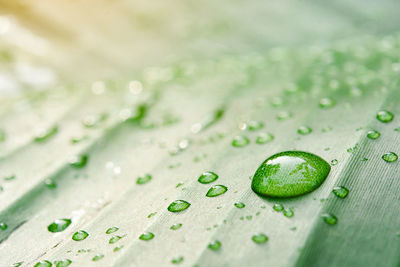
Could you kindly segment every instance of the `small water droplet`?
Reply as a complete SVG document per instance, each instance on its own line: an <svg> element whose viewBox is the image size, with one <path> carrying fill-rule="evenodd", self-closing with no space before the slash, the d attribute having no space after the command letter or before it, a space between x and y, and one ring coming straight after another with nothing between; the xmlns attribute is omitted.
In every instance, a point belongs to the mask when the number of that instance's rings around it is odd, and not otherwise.
<svg viewBox="0 0 400 267"><path fill-rule="evenodd" d="M146 232L142 234L139 236L139 239L144 241L148 241L154 238L154 234L150 232Z"/></svg>
<svg viewBox="0 0 400 267"><path fill-rule="evenodd" d="M201 184L206 184L211 183L218 179L219 176L215 173L210 171L206 171L208 172L205 172L198 178L198 182L203 183Z"/></svg>
<svg viewBox="0 0 400 267"><path fill-rule="evenodd" d="M322 215L322 218L324 222L330 225L336 225L338 220L336 216L332 214L327 213Z"/></svg>
<svg viewBox="0 0 400 267"><path fill-rule="evenodd" d="M12 174L13 175L9 175L5 177L4 178L5 181L11 181L15 179L16 177L16 175Z"/></svg>
<svg viewBox="0 0 400 267"><path fill-rule="evenodd" d="M213 185L208 191L206 195L208 197L215 197L223 194L229 189L226 186L222 185Z"/></svg>
<svg viewBox="0 0 400 267"><path fill-rule="evenodd" d="M263 244L267 242L268 240L268 236L262 233L255 235L252 236L252 240L256 243L259 244Z"/></svg>
<svg viewBox="0 0 400 267"><path fill-rule="evenodd" d="M152 179L152 176L148 174L147 174L142 177L138 177L136 181L136 183L140 185L143 184L147 183L148 182Z"/></svg>
<svg viewBox="0 0 400 267"><path fill-rule="evenodd" d="M70 166L74 167L75 168L81 168L85 167L88 161L88 156L86 155L78 155L80 156L76 156L70 159Z"/></svg>
<svg viewBox="0 0 400 267"><path fill-rule="evenodd" d="M387 153L386 153L382 155L382 159L386 161L387 162L393 162L397 161L398 157L398 155L393 152L389 152Z"/></svg>
<svg viewBox="0 0 400 267"><path fill-rule="evenodd" d="M379 138L381 134L377 131L375 130L371 130L367 132L367 137L370 139L375 139Z"/></svg>
<svg viewBox="0 0 400 267"><path fill-rule="evenodd" d="M115 252L118 252L120 250L125 246L121 245L116 247L112 250Z"/></svg>
<svg viewBox="0 0 400 267"><path fill-rule="evenodd" d="M307 135L311 133L312 131L313 130L309 127L307 126L300 126L297 131L299 133L297 134L303 135Z"/></svg>
<svg viewBox="0 0 400 267"><path fill-rule="evenodd" d="M54 179L46 179L44 182L46 186L47 187L51 189L55 189L57 186L57 184L52 180Z"/></svg>
<svg viewBox="0 0 400 267"><path fill-rule="evenodd" d="M170 228L172 230L177 230L181 228L182 226L182 224L180 223L175 223L177 224L173 224Z"/></svg>
<svg viewBox="0 0 400 267"><path fill-rule="evenodd" d="M54 263L56 267L65 267L69 266L72 262L72 261L68 259L64 259L64 260L55 261Z"/></svg>
<svg viewBox="0 0 400 267"><path fill-rule="evenodd" d="M219 240L216 240L214 241L208 245L208 248L213 251L218 251L221 247L222 244L221 243Z"/></svg>
<svg viewBox="0 0 400 267"><path fill-rule="evenodd" d="M376 116L377 119L382 122L385 123L391 122L393 120L394 116L391 112L384 110L380 111L379 111Z"/></svg>
<svg viewBox="0 0 400 267"><path fill-rule="evenodd" d="M174 200L168 207L168 211L173 212L180 212L186 210L191 204L188 202L184 200Z"/></svg>
<svg viewBox="0 0 400 267"><path fill-rule="evenodd" d="M109 243L109 244L113 244L117 242L125 236L114 236L110 238Z"/></svg>
<svg viewBox="0 0 400 267"><path fill-rule="evenodd" d="M333 159L331 162L331 165L334 166L338 164L338 160L337 159Z"/></svg>
<svg viewBox="0 0 400 267"><path fill-rule="evenodd" d="M104 254L99 254L95 255L92 259L92 261L98 261L104 258Z"/></svg>
<svg viewBox="0 0 400 267"><path fill-rule="evenodd" d="M330 165L324 160L316 155L307 152L295 151L286 151L274 155L265 160L256 171L253 178L251 187L254 192L262 196L271 197L292 197L302 195L311 192L321 185L328 175L330 171Z"/></svg>
<svg viewBox="0 0 400 267"><path fill-rule="evenodd" d="M259 144L266 144L274 140L274 136L270 133L261 133L257 136L256 141L256 143Z"/></svg>
<svg viewBox="0 0 400 267"><path fill-rule="evenodd" d="M245 136L240 135L235 137L234 138L232 142L232 146L239 148L239 147L243 147L249 144L250 142L250 140Z"/></svg>
<svg viewBox="0 0 400 267"><path fill-rule="evenodd" d="M264 124L262 122L258 121L250 121L247 125L248 130L251 131L255 131L260 129L264 127Z"/></svg>
<svg viewBox="0 0 400 267"><path fill-rule="evenodd" d="M240 209L244 208L245 206L246 205L242 202L241 202L234 203L234 206Z"/></svg>
<svg viewBox="0 0 400 267"><path fill-rule="evenodd" d="M346 198L349 192L350 191L346 188L342 186L336 186L338 187L334 187L332 191L336 196L343 199Z"/></svg>
<svg viewBox="0 0 400 267"><path fill-rule="evenodd" d="M319 107L325 109L331 108L335 106L336 103L330 98L322 98L319 103Z"/></svg>
<svg viewBox="0 0 400 267"><path fill-rule="evenodd" d="M46 260L42 260L44 261L37 262L34 266L35 267L51 267L52 265L52 263Z"/></svg>
<svg viewBox="0 0 400 267"><path fill-rule="evenodd" d="M63 231L70 225L72 221L69 219L58 219L56 220L48 226L48 231L52 232L54 233Z"/></svg>
<svg viewBox="0 0 400 267"><path fill-rule="evenodd" d="M274 210L278 212L280 212L284 210L284 206L281 204L274 204L273 207Z"/></svg>
<svg viewBox="0 0 400 267"><path fill-rule="evenodd" d="M34 139L34 141L39 143L42 142L46 141L56 134L58 132L58 128L59 127L55 126L49 129L44 130L40 130L36 135Z"/></svg>
<svg viewBox="0 0 400 267"><path fill-rule="evenodd" d="M290 209L286 209L283 211L283 215L286 217L290 218L294 216L294 212L292 208L288 208Z"/></svg>
<svg viewBox="0 0 400 267"><path fill-rule="evenodd" d="M84 230L80 230L76 232L75 232L72 237L73 240L76 241L81 241L87 238L89 234L85 231Z"/></svg>
<svg viewBox="0 0 400 267"><path fill-rule="evenodd" d="M8 226L6 223L2 222L0 224L0 230L4 231L5 230L9 227Z"/></svg>
<svg viewBox="0 0 400 267"><path fill-rule="evenodd" d="M106 234L110 234L115 232L119 230L119 228L114 226L115 227L111 227L106 230Z"/></svg>
<svg viewBox="0 0 400 267"><path fill-rule="evenodd" d="M183 262L184 258L183 257L180 257L172 259L171 263L174 264L181 264L179 263Z"/></svg>
<svg viewBox="0 0 400 267"><path fill-rule="evenodd" d="M292 113L287 111L282 111L278 113L277 116L277 120L281 121L286 120L292 117Z"/></svg>

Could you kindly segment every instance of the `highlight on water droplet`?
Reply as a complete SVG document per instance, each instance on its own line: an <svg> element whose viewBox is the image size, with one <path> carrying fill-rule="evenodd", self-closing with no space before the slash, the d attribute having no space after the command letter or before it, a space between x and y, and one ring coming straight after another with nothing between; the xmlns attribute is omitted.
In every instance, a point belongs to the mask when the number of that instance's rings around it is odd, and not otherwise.
<svg viewBox="0 0 400 267"><path fill-rule="evenodd" d="M250 141L246 136L241 135L234 137L234 138L232 142L232 146L238 148L243 147L249 144L250 142Z"/></svg>
<svg viewBox="0 0 400 267"><path fill-rule="evenodd" d="M332 191L334 195L338 197L343 199L346 198L349 192L349 191L346 187L340 186L336 186L338 187L334 187Z"/></svg>
<svg viewBox="0 0 400 267"><path fill-rule="evenodd" d="M234 203L234 206L237 208L241 209L245 207L245 204L242 202L238 202Z"/></svg>
<svg viewBox="0 0 400 267"><path fill-rule="evenodd" d="M87 238L89 234L85 231L84 230L80 230L76 232L75 232L72 237L73 240L76 241L81 241Z"/></svg>
<svg viewBox="0 0 400 267"><path fill-rule="evenodd" d="M270 133L260 133L256 138L256 143L259 144L266 144L274 140L274 135L273 135Z"/></svg>
<svg viewBox="0 0 400 267"><path fill-rule="evenodd" d="M206 195L208 197L215 197L223 194L229 189L226 186L222 185L213 185L208 191Z"/></svg>
<svg viewBox="0 0 400 267"><path fill-rule="evenodd" d="M393 152L390 152L386 153L382 155L382 159L387 162L393 162L397 161L398 157L398 155Z"/></svg>
<svg viewBox="0 0 400 267"><path fill-rule="evenodd" d="M335 106L335 101L330 98L322 98L319 103L319 107L325 109L331 108Z"/></svg>
<svg viewBox="0 0 400 267"><path fill-rule="evenodd" d="M58 219L54 221L54 222L49 225L48 226L48 231L49 231L54 233L63 231L70 225L72 221L69 219L65 219L66 218L62 219Z"/></svg>
<svg viewBox="0 0 400 267"><path fill-rule="evenodd" d="M297 131L299 133L297 134L303 135L307 135L311 133L312 131L313 130L309 127L307 126L300 126Z"/></svg>
<svg viewBox="0 0 400 267"><path fill-rule="evenodd" d="M44 261L37 262L34 266L35 267L51 267L52 265L52 263L46 260L42 260Z"/></svg>
<svg viewBox="0 0 400 267"><path fill-rule="evenodd" d="M114 226L115 227L111 227L106 230L106 234L110 234L115 232L119 230L119 228Z"/></svg>
<svg viewBox="0 0 400 267"><path fill-rule="evenodd" d="M381 134L377 131L375 130L371 130L367 132L367 137L370 139L375 139L379 138Z"/></svg>
<svg viewBox="0 0 400 267"><path fill-rule="evenodd" d="M334 225L337 224L338 219L337 218L335 215L328 213L326 213L321 216L324 222L330 225Z"/></svg>
<svg viewBox="0 0 400 267"><path fill-rule="evenodd" d="M329 174L330 170L330 165L323 159L311 153L299 151L286 151L271 156L262 163L253 176L251 187L254 192L262 196L269 197L292 197L302 195L310 192L319 187Z"/></svg>
<svg viewBox="0 0 400 267"><path fill-rule="evenodd" d="M148 182L152 179L152 176L148 174L147 174L142 177L138 177L136 181L136 183L140 185L143 184L147 183Z"/></svg>
<svg viewBox="0 0 400 267"><path fill-rule="evenodd" d="M168 207L168 211L173 212L180 212L186 210L191 204L188 202L184 200L174 200Z"/></svg>
<svg viewBox="0 0 400 267"><path fill-rule="evenodd" d="M384 123L387 123L392 121L394 117L393 113L390 112L385 110L382 110L377 113L376 118L380 121Z"/></svg>
<svg viewBox="0 0 400 267"><path fill-rule="evenodd" d="M148 241L154 238L154 234L150 232L146 232L142 234L139 236L139 239L144 241Z"/></svg>
<svg viewBox="0 0 400 267"><path fill-rule="evenodd" d="M54 261L55 266L58 267L65 267L69 266L72 262L72 261L68 259L66 259L62 260Z"/></svg>
<svg viewBox="0 0 400 267"><path fill-rule="evenodd" d="M222 245L220 241L218 240L214 240L216 241L211 242L208 246L209 249L213 251L218 251L221 247Z"/></svg>
<svg viewBox="0 0 400 267"><path fill-rule="evenodd" d="M267 242L268 240L268 236L262 233L255 235L252 236L253 243L254 242L258 244L263 244Z"/></svg>
<svg viewBox="0 0 400 267"><path fill-rule="evenodd" d="M219 176L216 173L209 171L202 173L201 175L198 179L198 183L199 182L203 184L206 184L211 183L217 180Z"/></svg>

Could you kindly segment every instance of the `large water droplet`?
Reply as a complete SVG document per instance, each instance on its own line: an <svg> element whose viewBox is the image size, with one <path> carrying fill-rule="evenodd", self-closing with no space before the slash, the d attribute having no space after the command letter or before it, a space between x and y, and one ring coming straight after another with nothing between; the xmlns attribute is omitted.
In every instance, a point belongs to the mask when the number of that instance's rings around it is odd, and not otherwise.
<svg viewBox="0 0 400 267"><path fill-rule="evenodd" d="M298 151L286 151L274 155L265 160L257 170L254 175L251 186L253 191L261 196L272 197L292 197L302 195L311 192L321 185L328 175L330 171L330 165L323 159L311 153Z"/></svg>
<svg viewBox="0 0 400 267"><path fill-rule="evenodd" d="M150 232L146 232L142 234L139 236L139 239L144 241L148 241L154 238L154 234Z"/></svg>
<svg viewBox="0 0 400 267"><path fill-rule="evenodd" d="M207 184L213 182L218 179L219 176L215 173L210 171L206 172L205 172L198 178L198 182L199 182L203 184Z"/></svg>
<svg viewBox="0 0 400 267"><path fill-rule="evenodd" d="M382 159L386 161L387 162L393 162L397 161L398 157L397 154L396 154L393 152L390 152L386 153L382 155Z"/></svg>
<svg viewBox="0 0 400 267"><path fill-rule="evenodd" d="M222 185L213 185L208 191L206 195L208 197L215 197L223 194L229 189L226 186Z"/></svg>
<svg viewBox="0 0 400 267"><path fill-rule="evenodd" d="M255 243L260 244L266 243L268 240L268 236L262 233L255 235L252 236L252 239Z"/></svg>
<svg viewBox="0 0 400 267"><path fill-rule="evenodd" d="M75 232L72 237L73 240L76 241L81 241L87 238L89 234L85 231L84 230L80 230L76 232Z"/></svg>
<svg viewBox="0 0 400 267"><path fill-rule="evenodd" d="M168 207L168 211L173 212L180 212L186 210L191 204L188 202L184 200L174 200Z"/></svg>
<svg viewBox="0 0 400 267"><path fill-rule="evenodd" d="M377 119L382 122L385 123L391 122L393 120L394 116L391 112L384 110L380 111L379 111L376 116Z"/></svg>
<svg viewBox="0 0 400 267"><path fill-rule="evenodd" d="M48 226L48 231L55 233L55 232L59 232L63 231L70 225L72 221L69 219L58 219L56 220Z"/></svg>

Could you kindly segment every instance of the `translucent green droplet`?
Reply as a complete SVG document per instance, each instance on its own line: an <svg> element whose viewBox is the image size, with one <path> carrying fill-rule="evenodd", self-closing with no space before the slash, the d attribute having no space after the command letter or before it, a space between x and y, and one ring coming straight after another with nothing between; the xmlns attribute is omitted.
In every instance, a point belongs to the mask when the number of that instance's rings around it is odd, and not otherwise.
<svg viewBox="0 0 400 267"><path fill-rule="evenodd" d="M113 250L115 252L116 252L120 250L125 246L121 245L120 246L116 246Z"/></svg>
<svg viewBox="0 0 400 267"><path fill-rule="evenodd" d="M75 232L72 237L73 240L76 241L81 241L87 238L89 234L85 231L84 230L80 230L76 232Z"/></svg>
<svg viewBox="0 0 400 267"><path fill-rule="evenodd" d="M221 243L219 240L215 240L215 241L209 244L208 247L210 250L217 251L220 249L222 244Z"/></svg>
<svg viewBox="0 0 400 267"><path fill-rule="evenodd" d="M58 132L58 127L56 126L53 127L37 134L34 140L34 141L39 143L42 142L43 142L49 139L53 136Z"/></svg>
<svg viewBox="0 0 400 267"><path fill-rule="evenodd" d="M168 211L173 212L180 212L186 210L191 204L188 202L184 200L174 200L168 207Z"/></svg>
<svg viewBox="0 0 400 267"><path fill-rule="evenodd" d="M183 257L180 257L172 259L171 263L174 264L181 264L179 263L183 262L184 258Z"/></svg>
<svg viewBox="0 0 400 267"><path fill-rule="evenodd" d="M382 122L385 123L391 122L393 120L394 116L391 112L384 110L380 111L379 111L376 116L377 119Z"/></svg>
<svg viewBox="0 0 400 267"><path fill-rule="evenodd" d="M138 177L136 181L137 184L144 184L148 182L152 179L152 176L148 174L147 174L142 177Z"/></svg>
<svg viewBox="0 0 400 267"><path fill-rule="evenodd" d="M218 179L219 176L215 173L210 171L206 172L205 172L198 178L198 182L199 182L203 184L207 184L213 182Z"/></svg>
<svg viewBox="0 0 400 267"><path fill-rule="evenodd" d="M25 262L16 262L18 263L14 263L12 267L19 267Z"/></svg>
<svg viewBox="0 0 400 267"><path fill-rule="evenodd" d="M92 259L92 261L98 261L104 258L104 255L102 254L99 254L95 255Z"/></svg>
<svg viewBox="0 0 400 267"><path fill-rule="evenodd" d="M215 197L223 194L229 189L226 186L222 185L213 185L208 191L206 195L208 197Z"/></svg>
<svg viewBox="0 0 400 267"><path fill-rule="evenodd" d="M52 265L52 263L46 260L42 260L44 261L37 262L34 266L35 267L51 267Z"/></svg>
<svg viewBox="0 0 400 267"><path fill-rule="evenodd" d="M117 242L125 236L114 236L110 238L109 243L109 244L113 244Z"/></svg>
<svg viewBox="0 0 400 267"><path fill-rule="evenodd" d="M290 209L285 209L283 212L283 214L284 216L289 218L294 216L294 212L292 208L288 208Z"/></svg>
<svg viewBox="0 0 400 267"><path fill-rule="evenodd" d="M259 144L266 144L274 140L274 136L272 134L268 133L261 133L257 136L256 141L256 143Z"/></svg>
<svg viewBox="0 0 400 267"><path fill-rule="evenodd" d="M287 111L282 111L278 113L277 116L277 120L282 121L286 120L292 117L292 113Z"/></svg>
<svg viewBox="0 0 400 267"><path fill-rule="evenodd" d="M4 231L5 230L9 227L8 226L6 223L2 222L0 224L0 230Z"/></svg>
<svg viewBox="0 0 400 267"><path fill-rule="evenodd" d="M328 175L330 171L330 165L324 160L316 155L307 152L295 151L286 151L274 155L265 160L257 170L254 175L251 186L253 191L261 196L272 197L292 197L302 195L311 192L321 185Z"/></svg>
<svg viewBox="0 0 400 267"><path fill-rule="evenodd" d="M264 127L264 124L262 122L258 121L251 121L247 124L248 126L248 130L251 131L255 131L260 129Z"/></svg>
<svg viewBox="0 0 400 267"><path fill-rule="evenodd" d="M51 189L53 189L57 187L57 184L51 179L46 179L44 182L46 186L47 187Z"/></svg>
<svg viewBox="0 0 400 267"><path fill-rule="evenodd" d="M146 232L141 235L139 237L140 240L146 241L150 240L154 238L154 234L150 232Z"/></svg>
<svg viewBox="0 0 400 267"><path fill-rule="evenodd" d="M306 135L311 133L312 131L312 129L310 127L306 126L300 126L297 131L298 133L298 134L302 135Z"/></svg>
<svg viewBox="0 0 400 267"><path fill-rule="evenodd" d="M334 187L332 191L336 196L343 199L344 198L346 198L349 192L350 191L346 188L342 186L337 186L339 187Z"/></svg>
<svg viewBox="0 0 400 267"><path fill-rule="evenodd" d="M327 213L322 215L322 218L324 222L330 225L336 225L338 220L336 216L332 214Z"/></svg>
<svg viewBox="0 0 400 267"><path fill-rule="evenodd" d="M240 209L244 208L245 206L246 205L242 202L241 202L234 203L234 206Z"/></svg>
<svg viewBox="0 0 400 267"><path fill-rule="evenodd" d="M375 139L379 138L381 134L377 131L375 130L371 130L367 132L367 137L370 139Z"/></svg>
<svg viewBox="0 0 400 267"><path fill-rule="evenodd" d="M241 135L239 136L234 137L233 141L232 142L232 146L239 148L239 147L243 147L249 144L250 142L250 140L246 137Z"/></svg>
<svg viewBox="0 0 400 267"><path fill-rule="evenodd" d="M169 228L172 230L177 230L181 228L182 226L182 224L181 223L177 223L173 225Z"/></svg>
<svg viewBox="0 0 400 267"><path fill-rule="evenodd" d="M9 175L5 177L4 178L5 181L11 181L15 179L16 177L16 175L12 174L13 175Z"/></svg>
<svg viewBox="0 0 400 267"><path fill-rule="evenodd" d="M337 159L333 159L331 162L331 165L334 166L338 164L338 160Z"/></svg>
<svg viewBox="0 0 400 267"><path fill-rule="evenodd" d="M115 232L119 230L119 228L117 227L111 227L106 230L106 234L110 234Z"/></svg>
<svg viewBox="0 0 400 267"><path fill-rule="evenodd" d="M262 233L255 235L252 236L252 239L255 243L260 244L266 243L268 240L268 236Z"/></svg>
<svg viewBox="0 0 400 267"><path fill-rule="evenodd" d="M274 204L273 207L274 210L278 212L280 212L284 210L284 206L281 204Z"/></svg>
<svg viewBox="0 0 400 267"><path fill-rule="evenodd" d="M86 155L80 155L73 157L70 161L70 165L75 168L81 168L85 167L88 161L88 156Z"/></svg>
<svg viewBox="0 0 400 267"><path fill-rule="evenodd" d="M320 108L326 109L334 107L336 103L330 98L322 98L319 103Z"/></svg>
<svg viewBox="0 0 400 267"><path fill-rule="evenodd" d="M56 220L48 226L48 231L55 233L55 232L59 232L63 231L70 225L72 221L69 219L58 219Z"/></svg>
<svg viewBox="0 0 400 267"><path fill-rule="evenodd" d="M393 162L397 161L398 157L397 154L396 154L393 152L390 152L386 153L382 155L382 159L386 161L387 162Z"/></svg>
<svg viewBox="0 0 400 267"><path fill-rule="evenodd" d="M54 263L56 267L65 267L69 266L72 262L72 261L68 259L63 259L65 260L55 261Z"/></svg>

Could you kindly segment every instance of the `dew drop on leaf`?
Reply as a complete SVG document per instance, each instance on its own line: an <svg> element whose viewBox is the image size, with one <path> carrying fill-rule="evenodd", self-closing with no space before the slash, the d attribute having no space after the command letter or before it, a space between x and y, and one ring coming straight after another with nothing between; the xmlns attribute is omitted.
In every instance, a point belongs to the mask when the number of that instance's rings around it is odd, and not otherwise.
<svg viewBox="0 0 400 267"><path fill-rule="evenodd" d="M210 171L206 171L208 172L204 172L198 179L198 183L199 182L203 184L207 184L213 182L218 179L219 176L215 173Z"/></svg>
<svg viewBox="0 0 400 267"><path fill-rule="evenodd" d="M4 231L5 230L9 227L8 226L6 223L2 222L0 224L0 230Z"/></svg>
<svg viewBox="0 0 400 267"><path fill-rule="evenodd" d="M85 231L84 230L80 230L76 232L75 232L72 237L73 240L76 241L81 241L87 238L89 234Z"/></svg>
<svg viewBox="0 0 400 267"><path fill-rule="evenodd" d="M177 230L181 228L182 226L182 224L180 223L175 223L177 224L173 224L170 228L172 230Z"/></svg>
<svg viewBox="0 0 400 267"><path fill-rule="evenodd" d="M147 174L142 177L138 177L136 181L136 183L140 185L143 184L147 183L148 182L152 179L152 176L148 174Z"/></svg>
<svg viewBox="0 0 400 267"><path fill-rule="evenodd" d="M250 142L250 140L245 136L240 135L235 137L234 138L232 142L232 146L238 148L243 147L249 144Z"/></svg>
<svg viewBox="0 0 400 267"><path fill-rule="evenodd" d="M73 157L70 161L70 165L75 168L81 168L85 167L88 161L88 156L86 155L80 155Z"/></svg>
<svg viewBox="0 0 400 267"><path fill-rule="evenodd" d="M34 266L35 267L51 267L52 265L52 263L46 260L42 260L44 261L37 262Z"/></svg>
<svg viewBox="0 0 400 267"><path fill-rule="evenodd" d="M322 98L319 103L319 107L325 109L331 108L334 107L336 103L330 98Z"/></svg>
<svg viewBox="0 0 400 267"><path fill-rule="evenodd" d="M391 112L384 110L380 111L379 111L376 116L377 119L382 122L385 123L391 122L393 120L394 116Z"/></svg>
<svg viewBox="0 0 400 267"><path fill-rule="evenodd" d="M322 215L322 218L324 222L330 225L334 225L337 224L338 219L337 218L335 215L328 213Z"/></svg>
<svg viewBox="0 0 400 267"><path fill-rule="evenodd" d="M106 230L106 234L110 234L115 232L119 230L119 228L117 227L111 227Z"/></svg>
<svg viewBox="0 0 400 267"><path fill-rule="evenodd" d="M255 235L252 236L252 240L256 243L259 244L263 244L267 242L268 240L268 236L262 233Z"/></svg>
<svg viewBox="0 0 400 267"><path fill-rule="evenodd" d="M148 241L154 238L154 234L150 232L146 232L142 234L139 236L139 239L144 241Z"/></svg>
<svg viewBox="0 0 400 267"><path fill-rule="evenodd" d="M184 258L183 257L180 257L172 259L171 263L174 264L181 264L179 263L183 262Z"/></svg>
<svg viewBox="0 0 400 267"><path fill-rule="evenodd" d="M213 251L218 251L221 247L222 244L221 243L219 240L216 240L214 241L208 245L208 248Z"/></svg>
<svg viewBox="0 0 400 267"><path fill-rule="evenodd" d="M72 261L68 259L64 259L64 260L55 261L54 263L56 267L65 267L69 266L72 262Z"/></svg>
<svg viewBox="0 0 400 267"><path fill-rule="evenodd" d="M338 187L334 187L332 191L334 195L336 195L338 197L343 199L346 198L349 192L350 191L346 188L342 186L336 186Z"/></svg>
<svg viewBox="0 0 400 267"><path fill-rule="evenodd" d="M286 151L274 155L268 158L262 163L253 176L251 187L254 192L262 196L269 197L292 197L302 195L311 192L321 185L328 175L330 171L330 165L324 160L318 156L307 152L295 151Z"/></svg>
<svg viewBox="0 0 400 267"><path fill-rule="evenodd" d="M274 204L273 207L274 210L278 212L283 211L284 210L284 206L281 204Z"/></svg>
<svg viewBox="0 0 400 267"><path fill-rule="evenodd" d="M299 133L297 134L303 135L307 135L311 133L312 131L313 130L309 127L307 126L300 126L297 131Z"/></svg>
<svg viewBox="0 0 400 267"><path fill-rule="evenodd" d="M188 202L184 200L174 200L168 207L168 211L173 212L180 212L186 210L191 204Z"/></svg>
<svg viewBox="0 0 400 267"><path fill-rule="evenodd" d="M272 134L268 133L260 133L256 138L256 143L259 144L266 144L272 141L273 141L274 137Z"/></svg>
<svg viewBox="0 0 400 267"><path fill-rule="evenodd" d="M63 231L70 225L72 221L69 219L58 219L49 225L48 226L48 231L52 232L54 233Z"/></svg>
<svg viewBox="0 0 400 267"><path fill-rule="evenodd" d="M234 206L237 208L241 209L245 207L245 204L242 202L238 202L234 203Z"/></svg>
<svg viewBox="0 0 400 267"><path fill-rule="evenodd" d="M213 185L208 191L206 195L208 197L215 197L223 194L228 190L226 186L222 185Z"/></svg>
<svg viewBox="0 0 400 267"><path fill-rule="evenodd" d="M371 130L367 132L367 137L370 139L375 139L379 138L381 134L377 131L375 130Z"/></svg>
<svg viewBox="0 0 400 267"><path fill-rule="evenodd" d="M390 152L386 153L382 155L382 159L387 162L393 162L397 161L398 157L398 155L393 152Z"/></svg>
<svg viewBox="0 0 400 267"><path fill-rule="evenodd" d="M95 255L92 259L92 261L98 261L104 258L104 255L102 254L99 254Z"/></svg>

